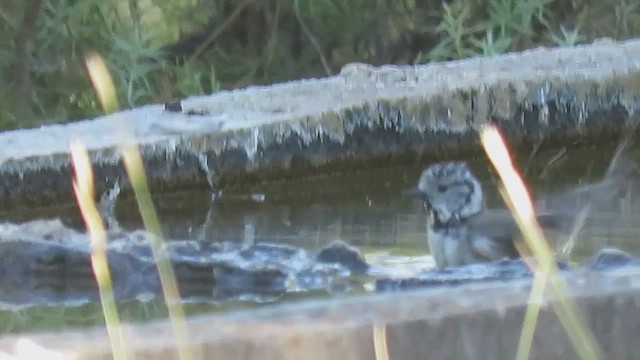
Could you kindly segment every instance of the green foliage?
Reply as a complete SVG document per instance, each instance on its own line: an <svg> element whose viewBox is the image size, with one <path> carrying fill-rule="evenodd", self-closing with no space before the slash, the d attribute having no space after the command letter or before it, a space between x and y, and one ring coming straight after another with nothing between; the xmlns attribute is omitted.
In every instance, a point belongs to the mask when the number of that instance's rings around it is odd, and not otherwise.
<svg viewBox="0 0 640 360"><path fill-rule="evenodd" d="M0 128L27 127L97 116L100 111L85 70L84 57L89 51L97 51L107 59L116 83L119 103L127 107L166 101L171 98L205 94L220 90L337 73L344 64L356 61L380 65L389 63L408 64L455 59L479 55L492 55L539 46L570 46L605 36L621 40L640 35L640 5L635 1L593 0L571 1L551 0L171 0L8 0L0 3ZM40 3L42 8L34 12L34 6Z"/></svg>
<svg viewBox="0 0 640 360"><path fill-rule="evenodd" d="M573 46L584 40L584 37L580 35L578 28L568 31L561 25L560 31L561 29L561 37L553 33L550 34L550 38L556 45L561 46Z"/></svg>

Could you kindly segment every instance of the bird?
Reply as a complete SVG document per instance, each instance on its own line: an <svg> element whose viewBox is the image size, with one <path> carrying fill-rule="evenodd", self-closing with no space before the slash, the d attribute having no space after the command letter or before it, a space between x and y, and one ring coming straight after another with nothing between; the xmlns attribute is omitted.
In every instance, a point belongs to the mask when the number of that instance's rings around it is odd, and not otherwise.
<svg viewBox="0 0 640 360"><path fill-rule="evenodd" d="M423 171L416 187L405 191L405 195L417 197L423 201L428 214L427 219L427 242L438 269L463 266L470 264L520 258L515 244L522 237L519 229L510 212L505 209L487 209L481 184L465 162L448 161L432 164ZM572 222L568 214L542 213L537 215L538 222L543 229L560 231Z"/></svg>

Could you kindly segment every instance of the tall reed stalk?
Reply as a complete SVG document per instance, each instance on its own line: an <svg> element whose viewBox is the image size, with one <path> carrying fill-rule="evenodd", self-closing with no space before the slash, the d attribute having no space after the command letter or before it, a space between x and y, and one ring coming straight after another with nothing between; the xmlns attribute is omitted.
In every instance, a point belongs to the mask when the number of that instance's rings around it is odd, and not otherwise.
<svg viewBox="0 0 640 360"><path fill-rule="evenodd" d="M552 251L548 244L538 223L529 192L510 158L510 153L498 129L491 124L481 130L481 141L488 156L499 174L502 184L500 191L506 203L513 215L524 237L525 243L533 255L538 265L532 268L535 274L530 297L530 302L526 313L521 337L518 348L517 359L528 359L543 293L548 281L555 296L551 302L571 342L580 358L592 360L602 359L602 355L594 336L577 307L568 296L568 292L565 282L559 275L559 271Z"/></svg>
<svg viewBox="0 0 640 360"><path fill-rule="evenodd" d="M75 172L75 178L73 182L73 189L91 241L91 263L98 285L102 308L113 354L115 359L128 359L132 358L130 350L127 346L120 322L114 297L107 256L107 240L104 224L94 200L94 184L90 161L86 148L77 140L71 143L71 154L72 162Z"/></svg>
<svg viewBox="0 0 640 360"><path fill-rule="evenodd" d="M118 124L122 140L119 147L127 174L134 192L144 225L149 235L148 240L156 263L165 301L176 340L180 360L195 359L194 349L189 345L189 334L186 324L184 310L182 306L181 298L173 269L167 254L160 225L147 183L142 157L130 133L126 132L124 124ZM86 57L86 65L96 94L105 112L110 113L118 110L118 103L112 78L103 59L98 54L92 53Z"/></svg>

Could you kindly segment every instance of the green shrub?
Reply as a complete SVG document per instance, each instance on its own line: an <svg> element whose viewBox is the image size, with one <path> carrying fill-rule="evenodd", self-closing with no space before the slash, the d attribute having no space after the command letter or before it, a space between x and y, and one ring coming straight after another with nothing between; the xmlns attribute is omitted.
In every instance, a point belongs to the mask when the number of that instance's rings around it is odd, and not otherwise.
<svg viewBox="0 0 640 360"><path fill-rule="evenodd" d="M621 39L637 36L640 32L640 6L633 1L595 0L569 1L553 0L245 0L8 0L0 4L0 128L29 127L47 123L68 121L97 116L100 112L84 68L83 56L92 49L101 53L108 61L116 82L120 104L127 107L167 101L171 98L211 93L221 88L227 89L337 73L345 63L356 61L374 64L408 64L447 60L479 55L491 55L539 46L570 46L604 36Z"/></svg>

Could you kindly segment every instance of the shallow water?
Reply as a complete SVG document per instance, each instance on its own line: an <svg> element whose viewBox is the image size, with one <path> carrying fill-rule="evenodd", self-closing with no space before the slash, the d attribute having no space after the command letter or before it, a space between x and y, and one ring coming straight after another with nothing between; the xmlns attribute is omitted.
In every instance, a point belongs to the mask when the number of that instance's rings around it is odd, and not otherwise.
<svg viewBox="0 0 640 360"><path fill-rule="evenodd" d="M308 249L317 249L338 238L360 248L371 262L393 267L401 274L433 266L433 261L428 254L425 235L425 214L421 203L401 196L402 190L415 184L424 164L415 167L374 169L353 174L331 175L278 183L264 184L248 189L231 189L213 199L207 191L188 191L156 198L156 204L167 239L194 239L213 242L224 241L252 242L257 241L284 243ZM521 154L518 162L537 197L556 192L567 192L579 185L600 180L613 154L614 148L583 148L565 151L561 149L537 154ZM636 211L640 206L636 192L632 192L608 208L600 208L583 232L573 253L573 260L580 262L605 246L614 246L640 256ZM75 306L42 306L0 310L0 331L9 332L102 323L100 304L79 304ZM145 320L166 316L160 299L141 302L133 301L120 304L124 319ZM494 179L485 160L480 157L470 163L476 175L482 179L489 207L501 206ZM212 312L271 304L238 300L224 303L191 303L187 305L187 313ZM120 227L128 231L142 228L134 201L118 202L116 218ZM82 228L74 209L58 210L49 217L60 217L70 226ZM288 294L277 301L295 301L303 298L329 296L326 292ZM7 221L24 219L24 214L11 214ZM640 152L634 150L628 157L640 160ZM366 288L355 288L352 293L367 292Z"/></svg>

